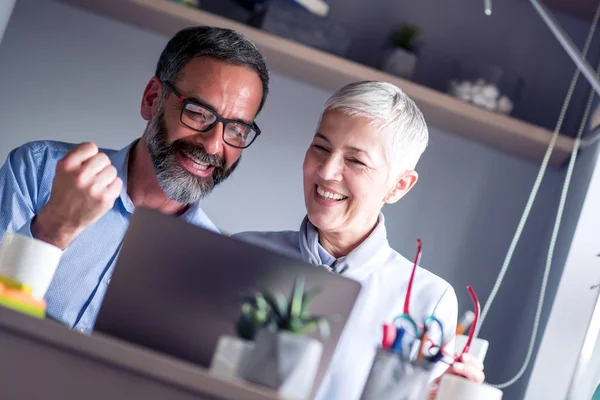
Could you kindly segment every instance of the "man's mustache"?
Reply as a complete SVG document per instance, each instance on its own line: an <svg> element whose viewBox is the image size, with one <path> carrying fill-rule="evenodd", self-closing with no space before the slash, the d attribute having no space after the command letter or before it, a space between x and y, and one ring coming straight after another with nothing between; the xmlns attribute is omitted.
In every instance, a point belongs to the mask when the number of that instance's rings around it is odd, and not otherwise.
<svg viewBox="0 0 600 400"><path fill-rule="evenodd" d="M215 168L224 169L225 163L223 159L216 155L208 154L202 146L194 145L186 141L181 139L176 139L170 146L172 151L178 151L195 160L196 161L213 165Z"/></svg>

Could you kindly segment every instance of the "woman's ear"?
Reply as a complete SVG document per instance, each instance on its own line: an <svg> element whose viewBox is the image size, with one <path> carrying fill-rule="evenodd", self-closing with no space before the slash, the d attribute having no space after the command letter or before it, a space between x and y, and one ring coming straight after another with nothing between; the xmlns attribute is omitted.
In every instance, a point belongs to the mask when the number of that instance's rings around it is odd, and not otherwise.
<svg viewBox="0 0 600 400"><path fill-rule="evenodd" d="M407 170L400 176L393 187L383 201L387 204L393 204L400 200L403 197L414 187L418 180L418 173L413 170Z"/></svg>

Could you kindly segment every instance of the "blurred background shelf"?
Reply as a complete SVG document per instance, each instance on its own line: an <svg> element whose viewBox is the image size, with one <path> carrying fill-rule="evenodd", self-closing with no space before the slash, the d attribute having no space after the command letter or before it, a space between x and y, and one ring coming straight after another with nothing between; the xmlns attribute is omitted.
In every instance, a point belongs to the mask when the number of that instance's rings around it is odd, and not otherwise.
<svg viewBox="0 0 600 400"><path fill-rule="evenodd" d="M596 10L598 2L594 0L545 0L544 4L557 10L565 12L583 19L592 20Z"/></svg>
<svg viewBox="0 0 600 400"><path fill-rule="evenodd" d="M271 70L327 90L333 91L350 82L360 80L379 80L391 82L402 88L420 107L430 125L534 162L541 161L551 137L551 133L548 129L507 116L487 111L427 87L292 41L217 15L166 0L59 0L67 3L156 32L170 36L184 27L195 25L209 25L234 29L244 34L252 40L266 57ZM567 136L560 135L550 164L558 168L567 160L573 147L573 139Z"/></svg>

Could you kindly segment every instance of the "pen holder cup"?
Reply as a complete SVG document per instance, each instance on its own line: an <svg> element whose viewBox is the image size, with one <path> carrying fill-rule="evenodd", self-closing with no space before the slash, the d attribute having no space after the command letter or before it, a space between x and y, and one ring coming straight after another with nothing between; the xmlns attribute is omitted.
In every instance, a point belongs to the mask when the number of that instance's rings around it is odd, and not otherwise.
<svg viewBox="0 0 600 400"><path fill-rule="evenodd" d="M433 364L426 361L422 362L418 362L412 361L399 354L384 349L378 347L372 366L360 400L423 400L427 399L432 375Z"/></svg>

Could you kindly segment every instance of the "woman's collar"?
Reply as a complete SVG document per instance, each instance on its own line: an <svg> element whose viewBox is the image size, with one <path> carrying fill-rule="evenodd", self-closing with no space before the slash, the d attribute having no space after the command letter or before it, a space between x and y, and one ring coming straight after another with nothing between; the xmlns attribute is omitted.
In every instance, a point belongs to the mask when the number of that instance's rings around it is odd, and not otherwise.
<svg viewBox="0 0 600 400"><path fill-rule="evenodd" d="M368 237L346 256L338 258L335 268L335 272L340 272L344 275L348 275L358 278L368 275L381 261L378 255L384 251L389 251L390 247L387 238L387 232L385 226L385 218L381 212L378 218L377 224L375 228ZM319 235L318 231L306 216L303 221L300 230L300 248L303 259L314 265L322 265L326 264L321 259L318 249L318 245Z"/></svg>

